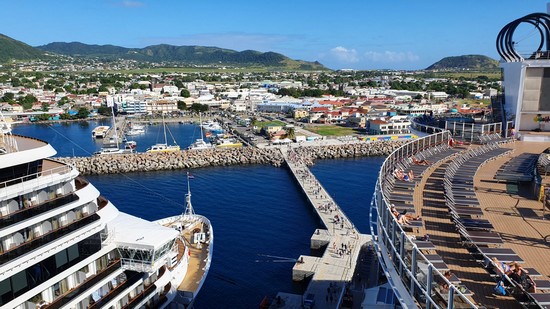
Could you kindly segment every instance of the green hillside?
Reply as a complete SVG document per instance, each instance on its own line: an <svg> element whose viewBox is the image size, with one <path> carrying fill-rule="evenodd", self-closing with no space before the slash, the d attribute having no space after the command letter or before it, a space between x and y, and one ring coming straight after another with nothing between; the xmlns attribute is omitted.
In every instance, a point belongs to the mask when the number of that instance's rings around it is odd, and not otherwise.
<svg viewBox="0 0 550 309"><path fill-rule="evenodd" d="M489 71L498 69L498 61L486 56L480 55L464 55L462 56L446 57L426 68L426 70L465 70L463 69L472 70Z"/></svg>
<svg viewBox="0 0 550 309"><path fill-rule="evenodd" d="M130 59L139 61L162 62L178 62L190 65L224 65L247 66L260 66L292 69L313 70L325 70L326 68L318 62L310 62L295 60L289 58L279 53L269 52L264 53L252 50L238 51L214 47L194 46L176 46L164 44L154 45L143 48L127 48L110 45L89 45L77 42L67 43L58 42L36 47L41 50L64 55L86 57L96 57L106 59Z"/></svg>
<svg viewBox="0 0 550 309"><path fill-rule="evenodd" d="M36 59L44 57L44 52L40 50L34 48L22 42L13 39L2 34L0 34L0 63L5 63L12 60L27 60Z"/></svg>

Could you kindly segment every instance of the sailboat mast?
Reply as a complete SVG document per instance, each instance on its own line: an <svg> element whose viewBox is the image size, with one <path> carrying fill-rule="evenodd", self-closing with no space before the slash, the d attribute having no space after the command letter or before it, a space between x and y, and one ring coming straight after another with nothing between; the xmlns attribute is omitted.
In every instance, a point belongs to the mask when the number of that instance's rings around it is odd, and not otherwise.
<svg viewBox="0 0 550 309"><path fill-rule="evenodd" d="M166 130L166 126L164 120L164 113L162 113L162 121L163 125L164 137L165 144L167 145L167 139Z"/></svg>
<svg viewBox="0 0 550 309"><path fill-rule="evenodd" d="M203 134L203 126L202 121L201 114L199 111L199 122L201 137L200 135L201 139L202 140L204 141Z"/></svg>
<svg viewBox="0 0 550 309"><path fill-rule="evenodd" d="M114 111L114 104L115 103L111 104L111 108L112 116L113 126L115 142L117 146L118 149L119 145L119 140L116 125L116 121Z"/></svg>

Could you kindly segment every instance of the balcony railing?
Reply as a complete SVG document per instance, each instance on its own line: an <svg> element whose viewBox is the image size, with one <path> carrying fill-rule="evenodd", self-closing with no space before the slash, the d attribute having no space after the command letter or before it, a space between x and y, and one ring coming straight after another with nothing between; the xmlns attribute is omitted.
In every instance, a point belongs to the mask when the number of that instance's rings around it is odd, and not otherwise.
<svg viewBox="0 0 550 309"><path fill-rule="evenodd" d="M79 199L76 194L72 193L72 194L67 195L50 200L37 205L26 208L21 209L9 214L4 216L0 216L0 228L4 228L14 224L33 217L43 213L57 208L78 200Z"/></svg>
<svg viewBox="0 0 550 309"><path fill-rule="evenodd" d="M134 284L143 278L143 274L130 271L126 271L127 280L123 282L93 304L88 307L89 309L98 308L102 308L109 302L115 298L121 293Z"/></svg>
<svg viewBox="0 0 550 309"><path fill-rule="evenodd" d="M122 307L122 309L127 309L134 308L142 301L147 298L153 293L155 292L157 288L155 284L151 284L150 286L130 300L129 303Z"/></svg>
<svg viewBox="0 0 550 309"><path fill-rule="evenodd" d="M51 309L55 309L60 308L67 304L87 290L102 280L108 277L117 270L121 268L120 260L116 260L107 267L100 272L89 278L88 278L82 283L76 287L70 290L50 304L44 308Z"/></svg>
<svg viewBox="0 0 550 309"><path fill-rule="evenodd" d="M63 227L53 230L30 241L25 242L14 248L10 249L6 251L0 255L0 265L10 261L18 257L28 253L39 248L40 247L71 233L79 229L100 219L100 216L94 213L79 220L75 221L67 226Z"/></svg>
<svg viewBox="0 0 550 309"><path fill-rule="evenodd" d="M59 183L70 179L73 168L69 165L65 165L49 169L43 170L39 172L27 175L1 182L0 183L0 191L3 198L7 199L8 191L1 190L10 186L21 184L23 184L28 181L32 181L32 188L39 188ZM63 175L64 177L60 176Z"/></svg>

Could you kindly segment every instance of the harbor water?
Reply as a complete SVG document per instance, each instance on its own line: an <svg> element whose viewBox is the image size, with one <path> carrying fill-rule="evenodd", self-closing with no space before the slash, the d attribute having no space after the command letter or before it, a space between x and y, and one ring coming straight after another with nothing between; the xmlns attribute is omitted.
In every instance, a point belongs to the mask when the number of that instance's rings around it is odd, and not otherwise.
<svg viewBox="0 0 550 309"><path fill-rule="evenodd" d="M191 171L195 178L191 180L192 201L196 212L208 217L213 224L215 237L213 262L207 279L195 303L195 308L257 308L265 296L274 297L277 292L302 293L306 286L292 282L292 267L296 258L301 254L310 255L310 237L320 225L319 220L289 172L284 167L278 168L266 165L237 166L204 168ZM110 200L122 211L149 220L155 220L183 212L184 195L187 190L185 171L161 171L156 172L90 176L86 177ZM317 161L311 170L362 233L368 233L368 216L370 203L379 168L384 157L329 160ZM97 149L97 144L91 139L91 130L101 122L89 122L59 123L44 125L18 125L14 127L14 133L38 138L49 142L58 150L58 156L87 155ZM200 131L196 125L170 124L172 133L183 148L199 137ZM145 142L138 141L138 152L157 142L155 133L150 129L163 126L148 126L146 135L138 136Z"/></svg>

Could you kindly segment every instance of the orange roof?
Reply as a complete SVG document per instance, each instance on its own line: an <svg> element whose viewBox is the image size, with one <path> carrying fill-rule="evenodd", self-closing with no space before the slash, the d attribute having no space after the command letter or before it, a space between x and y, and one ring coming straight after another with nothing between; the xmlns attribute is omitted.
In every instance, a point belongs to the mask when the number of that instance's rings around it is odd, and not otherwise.
<svg viewBox="0 0 550 309"><path fill-rule="evenodd" d="M377 120L370 120L370 123L373 124L387 124L387 122L386 121L375 119Z"/></svg>
<svg viewBox="0 0 550 309"><path fill-rule="evenodd" d="M313 109L312 107L311 112L328 112L329 110L329 108L327 107L316 107L314 108Z"/></svg>

